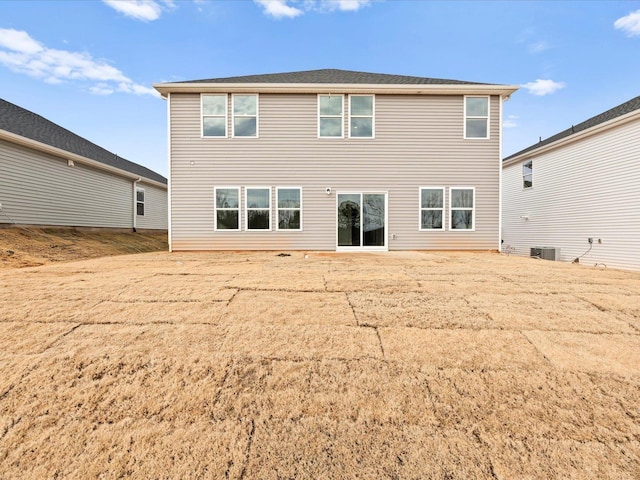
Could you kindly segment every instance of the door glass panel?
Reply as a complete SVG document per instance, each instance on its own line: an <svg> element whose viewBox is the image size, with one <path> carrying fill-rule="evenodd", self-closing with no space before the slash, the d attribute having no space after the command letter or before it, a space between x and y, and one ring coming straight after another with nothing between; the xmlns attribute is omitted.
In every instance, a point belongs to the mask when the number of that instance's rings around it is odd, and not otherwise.
<svg viewBox="0 0 640 480"><path fill-rule="evenodd" d="M385 194L363 194L363 246L385 246Z"/></svg>
<svg viewBox="0 0 640 480"><path fill-rule="evenodd" d="M338 246L360 246L361 200L360 194L338 194Z"/></svg>

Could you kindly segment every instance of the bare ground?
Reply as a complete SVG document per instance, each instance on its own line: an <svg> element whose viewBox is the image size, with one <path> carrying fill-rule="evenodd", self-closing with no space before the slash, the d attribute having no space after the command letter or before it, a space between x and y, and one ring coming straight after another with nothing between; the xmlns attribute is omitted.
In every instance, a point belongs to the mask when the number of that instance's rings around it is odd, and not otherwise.
<svg viewBox="0 0 640 480"><path fill-rule="evenodd" d="M39 478L416 478L453 479L640 478L640 274L490 254L432 253L417 252L358 255L299 253L284 258L271 253L138 254L0 271L0 479Z"/></svg>

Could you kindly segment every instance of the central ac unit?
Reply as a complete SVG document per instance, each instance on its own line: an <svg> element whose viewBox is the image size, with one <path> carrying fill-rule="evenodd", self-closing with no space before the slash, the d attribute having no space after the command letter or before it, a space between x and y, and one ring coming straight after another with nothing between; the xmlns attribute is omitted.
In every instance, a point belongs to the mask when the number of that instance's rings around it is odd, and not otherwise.
<svg viewBox="0 0 640 480"><path fill-rule="evenodd" d="M552 247L531 247L529 256L547 260L560 261L560 248Z"/></svg>

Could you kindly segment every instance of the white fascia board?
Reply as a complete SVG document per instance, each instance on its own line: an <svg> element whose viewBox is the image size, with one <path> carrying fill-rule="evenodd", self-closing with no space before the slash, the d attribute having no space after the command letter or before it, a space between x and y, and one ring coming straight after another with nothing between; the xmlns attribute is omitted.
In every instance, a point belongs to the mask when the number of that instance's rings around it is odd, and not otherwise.
<svg viewBox="0 0 640 480"><path fill-rule="evenodd" d="M507 162L502 163L503 168L508 166L539 155L589 137L613 128L619 126L623 125L637 119L640 119L640 110L636 110L615 118L603 123L594 126L582 131L575 133L539 148L534 149L512 158Z"/></svg>
<svg viewBox="0 0 640 480"><path fill-rule="evenodd" d="M331 93L372 94L398 94L427 95L431 94L446 95L472 95L476 94L509 96L517 90L520 86L513 85L463 84L424 84L420 85L408 84L383 85L379 84L321 84L315 83L307 84L223 83L164 83L152 85L164 98L170 93L304 93L327 94Z"/></svg>
<svg viewBox="0 0 640 480"><path fill-rule="evenodd" d="M145 177L114 167L105 164L62 149L45 144L4 130L0 130L0 139L16 144L24 146L68 160L70 160L119 175L133 180L138 179L143 182L166 189L167 185L152 179Z"/></svg>

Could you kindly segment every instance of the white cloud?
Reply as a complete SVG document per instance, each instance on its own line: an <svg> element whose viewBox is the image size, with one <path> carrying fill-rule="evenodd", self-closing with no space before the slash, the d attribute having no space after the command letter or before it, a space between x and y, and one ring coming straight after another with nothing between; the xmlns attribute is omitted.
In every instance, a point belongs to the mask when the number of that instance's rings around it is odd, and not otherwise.
<svg viewBox="0 0 640 480"><path fill-rule="evenodd" d="M161 5L160 1L153 0L101 0L107 5L117 11L129 17L143 21L153 21L159 18L164 10L177 8L176 7L174 0L163 0Z"/></svg>
<svg viewBox="0 0 640 480"><path fill-rule="evenodd" d="M538 41L529 44L528 49L530 53L540 53L549 49L550 45L545 41Z"/></svg>
<svg viewBox="0 0 640 480"><path fill-rule="evenodd" d="M622 30L629 36L640 36L640 10L638 10L618 19L614 23L614 27L617 29Z"/></svg>
<svg viewBox="0 0 640 480"><path fill-rule="evenodd" d="M35 78L39 78L50 84L56 84L68 81L77 82L87 87L91 93L106 95L115 91L140 95L158 95L154 89L135 83L116 68L101 60L94 60L88 53L76 52L48 48L32 38L27 32L0 28L0 63L15 72L25 74Z"/></svg>
<svg viewBox="0 0 640 480"><path fill-rule="evenodd" d="M297 8L287 5L286 0L253 0L264 8L264 13L275 18L281 18L285 17L289 18L293 18L302 14L304 12Z"/></svg>
<svg viewBox="0 0 640 480"><path fill-rule="evenodd" d="M552 80L537 79L533 82L529 82L520 86L530 91L528 92L534 95L541 96L551 94L565 87L567 85L562 82L556 82Z"/></svg>
<svg viewBox="0 0 640 480"><path fill-rule="evenodd" d="M254 0L254 2L262 6L264 10L264 13L275 18L293 18L303 14L309 11L323 12L344 11L356 11L365 6L371 3L371 0Z"/></svg>
<svg viewBox="0 0 640 480"><path fill-rule="evenodd" d="M513 115L508 115L507 119L503 120L503 125L502 123L503 128L513 128L517 127L517 123L516 120L520 117Z"/></svg>

